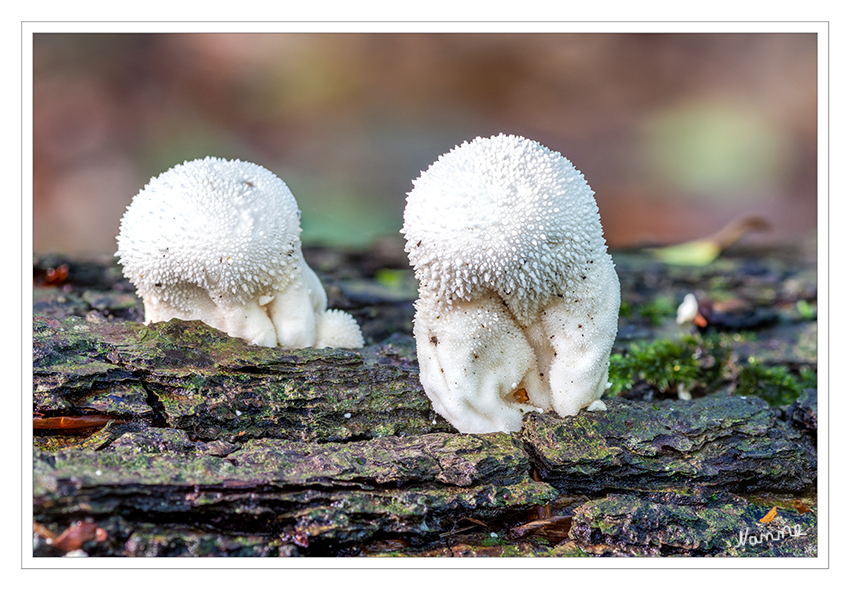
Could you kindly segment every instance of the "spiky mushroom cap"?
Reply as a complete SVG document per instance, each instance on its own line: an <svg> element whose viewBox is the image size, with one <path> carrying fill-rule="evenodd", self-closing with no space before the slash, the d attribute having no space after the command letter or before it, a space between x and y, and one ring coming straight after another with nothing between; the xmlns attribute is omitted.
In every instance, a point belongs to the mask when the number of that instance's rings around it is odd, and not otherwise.
<svg viewBox="0 0 850 590"><path fill-rule="evenodd" d="M125 274L139 288L161 301L180 307L186 303L188 286L204 289L213 297L245 302L269 286L289 279L297 272L300 243L300 214L294 197L284 182L267 169L252 163L208 157L178 165L151 180L133 200L121 221L117 252Z"/></svg>
<svg viewBox="0 0 850 590"><path fill-rule="evenodd" d="M174 319L199 319L230 334L267 346L303 347L316 345L316 315L325 311L327 297L317 277L302 259L300 236L300 210L287 185L269 170L249 162L209 157L180 164L152 179L132 201L121 221L117 255L127 278L134 283L145 304L146 322Z"/></svg>
<svg viewBox="0 0 850 590"><path fill-rule="evenodd" d="M587 265L588 255L605 248L594 194L579 171L565 158L534 141L510 134L467 141L443 155L418 178L408 196L402 232L407 238L406 250L422 287L434 292L439 300L450 306L455 301L469 301L488 289L496 290L520 321L527 321L557 293L562 293L581 279L581 270Z"/></svg>

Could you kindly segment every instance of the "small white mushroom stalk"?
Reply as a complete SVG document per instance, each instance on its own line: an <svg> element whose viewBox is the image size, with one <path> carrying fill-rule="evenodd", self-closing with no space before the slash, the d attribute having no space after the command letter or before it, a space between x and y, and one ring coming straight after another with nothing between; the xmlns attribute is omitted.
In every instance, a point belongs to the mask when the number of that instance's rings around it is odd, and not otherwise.
<svg viewBox="0 0 850 590"><path fill-rule="evenodd" d="M520 429L524 412L554 410L561 416L573 415L602 396L607 384L609 356L616 333L620 299L619 282L605 244L595 198L581 173L566 159L535 142L520 137L503 135L466 142L441 157L415 181L407 200L403 226L409 257L420 283L414 326L422 384L436 411L462 432L516 431Z"/></svg>
<svg viewBox="0 0 850 590"><path fill-rule="evenodd" d="M335 346L355 348L364 345L358 323L345 312L326 309L327 297L319 279L303 260L300 238L300 211L287 185L270 171L253 163L208 157L178 165L151 180L133 200L122 219L116 252L126 277L135 285L145 304L145 322L159 322L174 319L197 320L260 346L294 348ZM326 323L334 329L322 328Z"/></svg>

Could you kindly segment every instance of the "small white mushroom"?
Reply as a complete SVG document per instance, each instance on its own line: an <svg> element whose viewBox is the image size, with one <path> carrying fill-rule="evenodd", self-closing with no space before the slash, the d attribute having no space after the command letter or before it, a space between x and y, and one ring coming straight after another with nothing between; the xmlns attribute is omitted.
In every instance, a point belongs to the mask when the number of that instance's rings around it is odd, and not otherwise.
<svg viewBox="0 0 850 590"><path fill-rule="evenodd" d="M362 336L355 320L344 312L333 310L335 325L344 325L346 329L324 330L324 336L317 340L317 332L325 322L327 298L320 281L303 259L300 238L300 211L287 185L270 171L253 163L209 157L180 164L152 179L133 199L121 221L117 253L125 276L133 283L144 302L146 323L176 319L197 320L258 345L297 348L316 346L362 347Z"/></svg>
<svg viewBox="0 0 850 590"><path fill-rule="evenodd" d="M588 405L586 409L590 412L603 412L607 411L607 407L605 403L601 400L596 400Z"/></svg>
<svg viewBox="0 0 850 590"><path fill-rule="evenodd" d="M561 416L572 415L600 398L607 384L609 354L616 334L620 298L619 282L605 244L593 191L568 160L535 142L519 137L501 135L464 143L439 158L416 180L407 200L403 226L409 257L420 283L414 326L422 385L437 411L462 432L514 431L520 429L524 412L553 409Z"/></svg>
<svg viewBox="0 0 850 590"><path fill-rule="evenodd" d="M694 294L688 292L677 310L677 315L676 322L680 325L692 322L697 317L698 311L698 302Z"/></svg>

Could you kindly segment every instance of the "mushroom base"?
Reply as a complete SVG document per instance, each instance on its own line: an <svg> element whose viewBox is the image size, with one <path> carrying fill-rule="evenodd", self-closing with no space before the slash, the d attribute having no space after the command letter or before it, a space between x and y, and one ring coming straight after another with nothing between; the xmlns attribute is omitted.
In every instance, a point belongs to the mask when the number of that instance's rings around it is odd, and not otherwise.
<svg viewBox="0 0 850 590"><path fill-rule="evenodd" d="M243 302L212 294L196 285L182 284L177 286L181 296L179 306L164 300L161 293L139 292L145 303L145 323L167 321L175 318L185 320L199 320L232 336L244 339L256 345L291 349L311 347L359 348L363 346L363 338L358 325L351 315L339 310L326 310L326 293L315 273L302 260L299 280L293 280L282 286L270 287Z"/></svg>
<svg viewBox="0 0 850 590"><path fill-rule="evenodd" d="M456 302L448 309L426 293L420 293L414 324L421 383L435 410L461 432L475 433L519 431L526 412L554 410L561 416L574 415L602 396L607 385L609 357L617 329L617 314L610 311L619 309L619 284L612 264L600 266L592 283L596 288L566 294L550 301L532 322L521 326L501 298L491 293L469 302Z"/></svg>

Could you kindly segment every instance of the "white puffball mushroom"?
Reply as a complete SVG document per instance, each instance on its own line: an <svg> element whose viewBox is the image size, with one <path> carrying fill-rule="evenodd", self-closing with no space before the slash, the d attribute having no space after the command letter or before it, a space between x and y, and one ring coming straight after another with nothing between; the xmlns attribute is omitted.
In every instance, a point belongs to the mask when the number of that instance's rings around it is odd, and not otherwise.
<svg viewBox="0 0 850 590"><path fill-rule="evenodd" d="M413 190L408 194L403 227L408 255L420 284L414 326L421 382L436 411L462 432L519 431L525 412L554 409L561 416L574 415L601 397L607 385L609 357L616 333L620 299L619 282L605 243L594 194L579 171L565 158L533 141L508 134L466 142L443 155L415 180Z"/></svg>
<svg viewBox="0 0 850 590"><path fill-rule="evenodd" d="M338 310L326 310L327 298L320 281L303 259L300 238L300 210L287 185L270 171L253 163L209 157L177 165L151 180L133 199L121 221L117 255L125 273L144 302L146 323L166 321L172 319L199 320L230 335L267 347L301 348L315 346L362 347L362 336L354 318ZM332 329L323 329L328 314L332 314Z"/></svg>
<svg viewBox="0 0 850 590"><path fill-rule="evenodd" d="M586 410L589 412L606 412L607 408L606 404L601 400L596 400L587 406Z"/></svg>

